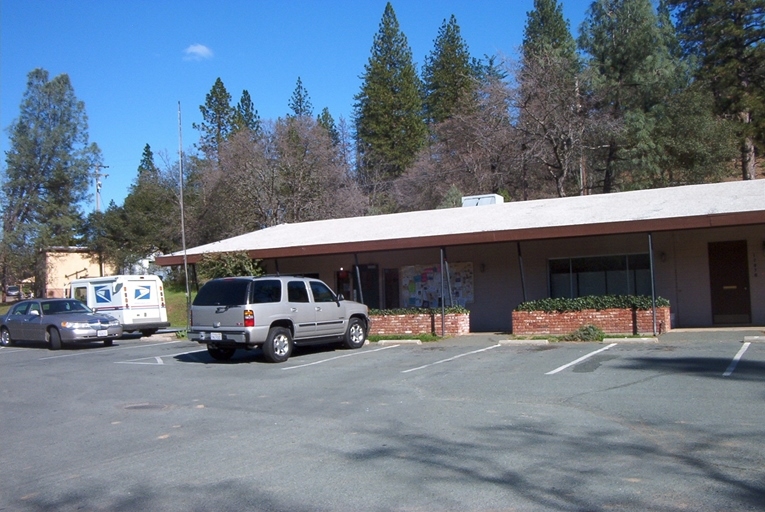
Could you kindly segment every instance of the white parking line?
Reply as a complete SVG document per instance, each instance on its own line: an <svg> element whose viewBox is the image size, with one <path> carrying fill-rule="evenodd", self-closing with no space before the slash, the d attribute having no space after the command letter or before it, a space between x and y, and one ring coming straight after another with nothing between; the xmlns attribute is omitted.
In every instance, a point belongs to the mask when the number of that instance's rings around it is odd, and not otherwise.
<svg viewBox="0 0 765 512"><path fill-rule="evenodd" d="M493 349L502 346L500 343L496 345L492 346L470 352L462 354L449 358L431 363L418 367L402 371L402 373L407 373L420 370L432 366L443 363L448 362L470 355L479 353Z"/></svg>
<svg viewBox="0 0 765 512"><path fill-rule="evenodd" d="M85 350L64 354L40 358L39 360L46 360L67 357L71 357L81 355L102 354L106 353L102 350ZM122 347L114 347L109 349L109 352L112 352L137 348L142 348L172 344L188 341L189 340L175 340L175 341L144 345L138 345Z"/></svg>
<svg viewBox="0 0 765 512"><path fill-rule="evenodd" d="M617 343L613 343L609 345L586 355L579 358L571 362L556 369L546 373L545 375L550 375L555 374L567 368L575 365L599 353L609 349L617 345Z"/></svg>
<svg viewBox="0 0 765 512"><path fill-rule="evenodd" d="M290 370L320 364L334 360L352 356L363 355L370 353L388 349L393 348L399 347L401 345L392 345L376 349L361 351L363 352L354 352L347 354L305 364L294 366L282 368L282 370Z"/></svg>
<svg viewBox="0 0 765 512"><path fill-rule="evenodd" d="M738 363L744 354L751 344L750 342L746 342L738 352L735 356L730 364L724 373L723 372L723 377L727 377L731 375L735 369Z"/></svg>
<svg viewBox="0 0 765 512"><path fill-rule="evenodd" d="M200 349L202 350L188 351L180 353L161 356L152 356L146 357L125 361L115 361L114 364L128 364L151 365L164 365L163 358L168 357L176 357L184 355L193 354L201 352L206 352L206 349ZM153 359L156 362L143 362L141 361Z"/></svg>

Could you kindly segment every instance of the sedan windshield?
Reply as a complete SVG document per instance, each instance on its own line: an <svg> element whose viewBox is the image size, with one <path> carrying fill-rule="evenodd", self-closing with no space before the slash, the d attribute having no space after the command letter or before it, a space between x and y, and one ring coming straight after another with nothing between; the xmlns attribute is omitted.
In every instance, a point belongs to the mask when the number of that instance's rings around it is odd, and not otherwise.
<svg viewBox="0 0 765 512"><path fill-rule="evenodd" d="M77 300L58 300L56 301L45 301L41 303L43 314L49 315L52 314L87 313L93 312L90 308L83 303Z"/></svg>

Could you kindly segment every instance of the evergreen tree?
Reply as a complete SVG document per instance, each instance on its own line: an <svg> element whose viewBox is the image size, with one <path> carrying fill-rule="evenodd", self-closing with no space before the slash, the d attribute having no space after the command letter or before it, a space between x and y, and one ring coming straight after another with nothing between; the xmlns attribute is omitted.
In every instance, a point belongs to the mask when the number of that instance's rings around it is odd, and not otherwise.
<svg viewBox="0 0 765 512"><path fill-rule="evenodd" d="M741 169L743 179L755 179L755 142L765 143L765 47L765 0L668 0L668 4L676 10L678 27L686 51L699 59L698 78L707 81L715 95L717 111L737 122L739 127Z"/></svg>
<svg viewBox="0 0 765 512"><path fill-rule="evenodd" d="M30 269L35 268L36 280L36 293L43 293L46 271L39 256L41 250L54 245L70 245L77 243L82 233L83 219L79 204L88 196L90 172L100 164L101 155L97 145L88 143L87 120L84 103L77 99L68 76L64 73L50 80L47 70L36 69L28 74L27 86L20 108L20 116L10 125L10 149L6 153L6 174L3 181L3 232L1 261L3 277L21 278L29 276Z"/></svg>
<svg viewBox="0 0 765 512"><path fill-rule="evenodd" d="M233 118L233 131L237 132L244 129L248 129L254 133L259 133L261 129L261 123L259 115L255 108L249 93L247 90L243 90L240 101L236 105Z"/></svg>
<svg viewBox="0 0 765 512"><path fill-rule="evenodd" d="M524 31L524 37L522 45L522 53L525 58L551 50L557 51L564 57L572 61L576 61L576 43L570 32L569 23L564 19L561 4L556 0L534 0L534 9L527 13L527 19Z"/></svg>
<svg viewBox="0 0 765 512"><path fill-rule="evenodd" d="M470 93L475 85L475 76L474 69L470 66L471 61L467 45L461 36L460 31L456 18L452 15L448 22L444 20L434 44L434 48L431 53L426 59L423 69L424 107L426 119L433 123L441 122L452 115L462 97Z"/></svg>
<svg viewBox="0 0 765 512"><path fill-rule="evenodd" d="M309 116L313 116L313 107L308 93L303 85L300 77L298 77L295 89L291 97L288 105L293 112L293 117Z"/></svg>
<svg viewBox="0 0 765 512"><path fill-rule="evenodd" d="M669 95L677 90L678 82L683 76L681 64L672 55L663 30L649 0L595 0L591 6L582 27L579 44L589 56L588 64L592 79L590 85L595 104L593 114L601 128L590 146L603 148L590 159L596 170L602 174L602 190L607 193L623 188L640 186L630 174L634 170L657 165L658 152L652 150L650 154L637 147L640 140L648 141L653 124L650 112L655 106L667 101Z"/></svg>
<svg viewBox="0 0 765 512"><path fill-rule="evenodd" d="M144 148L142 155L141 161L138 168L138 178L145 177L155 177L159 175L159 171L154 162L154 156L149 144L147 143Z"/></svg>
<svg viewBox="0 0 765 512"><path fill-rule="evenodd" d="M414 161L418 152L425 145L427 130L422 114L421 86L406 38L401 31L391 4L387 3L378 31L374 38L372 52L362 77L361 91L355 96L354 113L358 159L358 176L365 190L370 194L373 205L381 212L390 209L388 191L392 180L401 175Z"/></svg>
<svg viewBox="0 0 765 512"><path fill-rule="evenodd" d="M527 184L535 173L541 178L554 182L557 195L561 197L567 195L570 181L580 168L583 149L584 119L579 91L579 62L576 52L576 44L569 31L568 23L563 17L562 8L557 0L534 0L534 11L529 12L524 32L521 63L516 80L518 87L515 105L519 117L517 127L521 138L522 160L522 181ZM586 189L586 183L579 183L579 189L583 194ZM579 174L584 182L583 172Z"/></svg>
<svg viewBox="0 0 765 512"><path fill-rule="evenodd" d="M330 113L328 108L325 107L317 118L318 124L326 129L329 134L334 145L340 144L341 140L339 130L338 130L334 120Z"/></svg>
<svg viewBox="0 0 765 512"><path fill-rule="evenodd" d="M199 107L203 120L201 124L193 123L193 128L201 132L199 144L199 149L208 157L217 162L219 149L233 129L235 109L231 105L231 96L227 91L221 79L217 78L210 92L206 95L205 104Z"/></svg>

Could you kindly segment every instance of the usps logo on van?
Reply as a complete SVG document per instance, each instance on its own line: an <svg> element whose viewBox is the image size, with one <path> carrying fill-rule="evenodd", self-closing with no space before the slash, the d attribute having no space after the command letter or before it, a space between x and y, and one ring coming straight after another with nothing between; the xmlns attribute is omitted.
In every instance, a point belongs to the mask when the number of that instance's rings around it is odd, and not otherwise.
<svg viewBox="0 0 765 512"><path fill-rule="evenodd" d="M94 288L96 303L111 303L111 289L110 285L103 285L101 286L95 286Z"/></svg>
<svg viewBox="0 0 765 512"><path fill-rule="evenodd" d="M147 300L151 299L151 286L137 286L134 293L134 300Z"/></svg>

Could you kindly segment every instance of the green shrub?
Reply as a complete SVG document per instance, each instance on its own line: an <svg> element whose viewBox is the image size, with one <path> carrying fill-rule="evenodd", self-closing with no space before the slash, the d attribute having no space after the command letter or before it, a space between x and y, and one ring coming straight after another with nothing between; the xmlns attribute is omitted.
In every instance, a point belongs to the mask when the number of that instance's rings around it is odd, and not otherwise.
<svg viewBox="0 0 765 512"><path fill-rule="evenodd" d="M593 325L584 325L575 331L561 337L559 341L601 341L604 339L605 335L604 331Z"/></svg>
<svg viewBox="0 0 765 512"><path fill-rule="evenodd" d="M414 315L423 314L440 315L441 311L441 308L413 308L379 309L369 309L369 315L371 316L375 315L380 316L405 315ZM464 314L469 313L469 310L461 306L451 306L445 308L445 314Z"/></svg>
<svg viewBox="0 0 765 512"><path fill-rule="evenodd" d="M556 312L573 312L591 309L597 310L612 309L627 309L648 310L652 308L652 301L650 296L617 295L610 295L608 296L589 296L574 298L552 298L523 302L516 307L515 311L541 311L549 313ZM656 307L669 307L670 303L667 299L656 297Z"/></svg>

